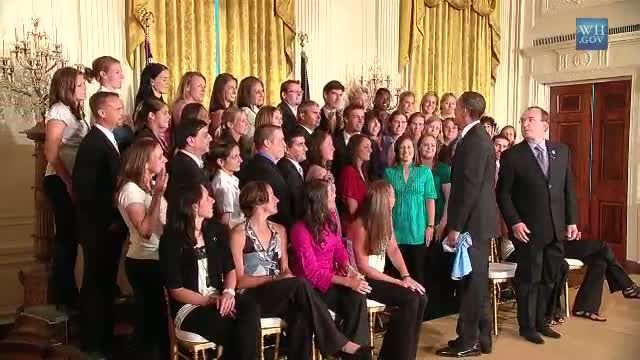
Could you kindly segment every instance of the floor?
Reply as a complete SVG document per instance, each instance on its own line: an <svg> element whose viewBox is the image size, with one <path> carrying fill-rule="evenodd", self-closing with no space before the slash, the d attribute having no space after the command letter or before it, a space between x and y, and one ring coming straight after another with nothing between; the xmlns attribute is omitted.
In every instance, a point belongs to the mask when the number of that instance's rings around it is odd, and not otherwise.
<svg viewBox="0 0 640 360"><path fill-rule="evenodd" d="M640 360L640 299L624 299L620 293L605 296L601 313L609 320L603 323L598 323L585 319L572 317L563 325L555 328L564 336L560 339L545 339L546 343L542 345L532 344L519 337L515 309L511 304L501 305L499 312L499 335L494 338L493 353L481 357L488 359L520 360L554 358L558 359L601 360ZM455 326L457 314L425 323L422 331L418 355L418 359L443 359L435 355L435 351L455 336ZM640 282L640 275L633 275L634 281ZM575 295L575 289L570 289L571 296Z"/></svg>

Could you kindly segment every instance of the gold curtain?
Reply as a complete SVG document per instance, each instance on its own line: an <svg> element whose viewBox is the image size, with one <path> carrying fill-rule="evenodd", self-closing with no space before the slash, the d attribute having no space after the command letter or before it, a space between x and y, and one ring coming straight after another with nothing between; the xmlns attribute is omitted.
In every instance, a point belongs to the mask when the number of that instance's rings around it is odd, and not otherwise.
<svg viewBox="0 0 640 360"><path fill-rule="evenodd" d="M126 0L127 20L127 52L129 61L133 68L135 50L144 42L144 34L139 18L139 10L143 8L153 13L154 17L150 29L151 47L154 61L166 65L170 71L171 84L167 101L174 96L182 74L188 71L201 71L207 80L207 88L204 102L207 104L215 76L214 0Z"/></svg>
<svg viewBox="0 0 640 360"><path fill-rule="evenodd" d="M439 94L452 91L457 95L468 90L479 91L491 102L491 86L495 81L497 69L500 60L499 45L500 36L499 21L499 0L400 0L400 15L399 64L401 68L410 63L408 70L411 86L419 99L424 92L432 90Z"/></svg>
<svg viewBox="0 0 640 360"><path fill-rule="evenodd" d="M295 31L295 19L294 0L220 0L221 58L221 70L232 74L240 80L247 76L255 76L262 80L265 86L265 104L277 104L279 100L279 86L291 74L293 67Z"/></svg>

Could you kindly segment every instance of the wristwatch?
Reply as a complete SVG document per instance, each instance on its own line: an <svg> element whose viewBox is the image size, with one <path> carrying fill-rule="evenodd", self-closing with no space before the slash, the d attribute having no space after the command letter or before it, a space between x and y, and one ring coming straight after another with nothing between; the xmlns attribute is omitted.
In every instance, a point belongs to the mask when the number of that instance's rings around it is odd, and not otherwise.
<svg viewBox="0 0 640 360"><path fill-rule="evenodd" d="M427 228L430 228L432 229L436 226L434 225L427 225Z"/></svg>

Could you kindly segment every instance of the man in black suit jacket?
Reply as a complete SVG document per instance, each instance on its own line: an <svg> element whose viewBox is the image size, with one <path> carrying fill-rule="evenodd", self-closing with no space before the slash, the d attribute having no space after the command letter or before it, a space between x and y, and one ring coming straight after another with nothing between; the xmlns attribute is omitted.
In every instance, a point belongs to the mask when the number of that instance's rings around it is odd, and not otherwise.
<svg viewBox="0 0 640 360"><path fill-rule="evenodd" d="M281 173L287 185L287 189L290 195L290 204L292 219L292 223L300 220L304 215L304 193L305 175L301 164L306 158L307 147L305 143L304 133L295 130L286 141L287 149L284 157L278 161L277 166Z"/></svg>
<svg viewBox="0 0 640 360"><path fill-rule="evenodd" d="M567 145L545 141L545 135L549 127L549 114L539 107L531 107L522 114L521 125L525 140L501 154L500 168L497 185L497 197L499 206L510 233L510 237L514 239L515 253L518 264L516 275L518 290L517 294L520 335L529 341L540 344L544 342L540 335L556 338L561 336L545 324L544 314L554 285L561 277L561 264L565 260L561 240L574 238L578 235L576 203L570 164L570 153Z"/></svg>
<svg viewBox="0 0 640 360"><path fill-rule="evenodd" d="M460 313L457 326L458 339L449 342L449 346L436 352L440 356L459 357L479 355L480 351L487 353L491 353L491 322L488 309L488 260L490 239L498 235L496 224L498 220L494 188L495 180L495 157L491 139L478 120L485 110L485 100L481 94L474 92L465 92L459 98L456 109L456 121L460 128L464 128L454 157L451 178L451 189L448 209L447 240L450 246L456 245L460 233L469 232L473 244L467 249L471 262L472 272L461 280L460 293L461 298Z"/></svg>
<svg viewBox="0 0 640 360"><path fill-rule="evenodd" d="M90 98L90 107L96 122L79 146L72 176L73 189L76 199L78 226L84 257L84 268L81 292L81 338L85 352L103 354L109 352L113 344L114 304L116 293L116 280L123 244L127 235L127 229L120 215L115 202L116 183L120 165L120 156L113 130L122 123L123 105L118 95L110 92L98 92Z"/></svg>
<svg viewBox="0 0 640 360"><path fill-rule="evenodd" d="M272 125L269 125L256 129L254 136L254 143L256 150L256 154L238 174L241 188L250 181L264 181L270 185L275 195L279 200L277 207L279 212L273 216L272 220L284 226L289 229L293 222L293 216L291 210L291 195L284 178L277 166L278 161L283 158L285 154L286 146L284 135L280 127Z"/></svg>
<svg viewBox="0 0 640 360"><path fill-rule="evenodd" d="M358 105L349 105L344 109L343 113L345 121L344 128L336 132L333 138L333 142L335 150L332 165L332 172L335 178L338 178L343 167L349 163L349 157L347 151L348 142L351 137L352 136L361 132L364 125L364 108Z"/></svg>
<svg viewBox="0 0 640 360"><path fill-rule="evenodd" d="M277 106L281 113L283 122L282 126L285 138L288 138L296 126L297 124L297 107L301 104L303 92L300 86L300 82L296 80L287 80L281 84L280 93L281 103Z"/></svg>
<svg viewBox="0 0 640 360"><path fill-rule="evenodd" d="M168 166L169 178L167 186L166 195L167 199L172 198L177 189L182 186L197 183L201 184L208 188L210 187L210 175L204 164L203 155L207 153L209 149L209 145L212 139L208 132L208 126L206 122L196 119L189 119L180 122L175 131L175 136L177 152L170 161Z"/></svg>
<svg viewBox="0 0 640 360"><path fill-rule="evenodd" d="M319 105L314 101L310 100L306 100L298 107L297 120L297 124L294 130L300 132L304 133L306 143L309 144L311 139L311 136L315 131L318 127L320 119L320 110Z"/></svg>
<svg viewBox="0 0 640 360"><path fill-rule="evenodd" d="M319 126L321 130L329 132L333 135L338 129L342 128L342 115L339 108L341 103L342 96L345 90L344 86L338 80L331 80L323 88L323 96L325 103L321 110ZM330 119L335 116L335 124L332 125Z"/></svg>

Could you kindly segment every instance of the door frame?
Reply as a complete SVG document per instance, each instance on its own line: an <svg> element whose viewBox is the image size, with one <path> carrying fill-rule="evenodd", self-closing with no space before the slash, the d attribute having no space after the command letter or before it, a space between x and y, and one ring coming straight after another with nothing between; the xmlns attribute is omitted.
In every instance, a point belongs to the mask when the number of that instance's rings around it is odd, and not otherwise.
<svg viewBox="0 0 640 360"><path fill-rule="evenodd" d="M627 221L626 260L640 261L640 138L632 134L640 134L640 66L629 66L616 68L603 68L596 70L546 73L547 74L530 74L529 81L529 104L539 104L546 108L550 108L550 86L557 86L621 80L631 80L631 101L628 158L627 199Z"/></svg>

